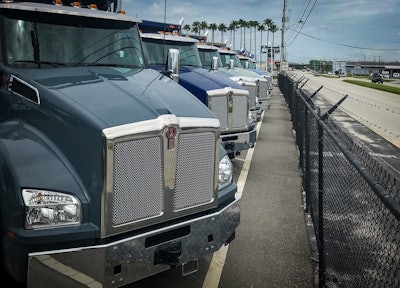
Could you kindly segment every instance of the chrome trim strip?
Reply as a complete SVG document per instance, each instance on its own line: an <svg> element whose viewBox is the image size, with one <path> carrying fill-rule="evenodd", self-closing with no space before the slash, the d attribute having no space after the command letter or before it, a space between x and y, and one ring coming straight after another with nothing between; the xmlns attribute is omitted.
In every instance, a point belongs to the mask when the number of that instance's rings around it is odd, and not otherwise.
<svg viewBox="0 0 400 288"><path fill-rule="evenodd" d="M244 96L249 95L249 93L248 91L244 89L239 89L230 87L226 87L224 88L211 90L207 90L208 97L209 96L226 96L226 94L230 91L232 91L235 95L240 96Z"/></svg>
<svg viewBox="0 0 400 288"><path fill-rule="evenodd" d="M128 133L131 137L132 134L139 134L147 132L156 131L160 131L163 127L173 125L177 125L181 128L195 127L199 127L219 128L220 124L219 120L215 118L209 118L187 117L177 117L171 114L167 114L165 115L161 115L155 119L137 122L103 129L103 134L110 140L114 140L120 137L126 136Z"/></svg>
<svg viewBox="0 0 400 288"><path fill-rule="evenodd" d="M196 43L200 41L194 38L181 36L165 34L147 33L142 33L139 35L143 38L168 40L171 41L178 41L183 42Z"/></svg>
<svg viewBox="0 0 400 288"><path fill-rule="evenodd" d="M41 103L38 89L20 78L12 74L11 73L8 86L8 90L25 99L35 104L40 105L40 103ZM36 101L34 101L23 95L11 89L14 81L14 79L20 82L28 87L33 90L33 91L36 95Z"/></svg>

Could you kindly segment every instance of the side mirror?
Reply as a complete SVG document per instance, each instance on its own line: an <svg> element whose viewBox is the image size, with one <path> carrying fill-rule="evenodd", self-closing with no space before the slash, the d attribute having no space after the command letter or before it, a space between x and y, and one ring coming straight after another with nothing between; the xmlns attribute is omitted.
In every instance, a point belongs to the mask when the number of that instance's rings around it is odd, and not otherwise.
<svg viewBox="0 0 400 288"><path fill-rule="evenodd" d="M167 71L170 72L170 76L174 81L178 82L179 76L179 63L180 53L178 49L170 49L168 50L167 63Z"/></svg>
<svg viewBox="0 0 400 288"><path fill-rule="evenodd" d="M212 65L211 69L214 70L218 70L218 57L214 56L213 57L212 61Z"/></svg>

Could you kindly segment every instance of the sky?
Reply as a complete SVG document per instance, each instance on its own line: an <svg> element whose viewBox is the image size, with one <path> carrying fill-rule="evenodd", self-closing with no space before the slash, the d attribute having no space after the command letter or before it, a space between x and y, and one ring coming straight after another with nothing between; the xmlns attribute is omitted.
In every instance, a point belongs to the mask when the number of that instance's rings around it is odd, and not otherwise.
<svg viewBox="0 0 400 288"><path fill-rule="evenodd" d="M214 31L214 41L219 42L225 42L235 49L245 49L254 53L257 61L266 61L266 54L260 53L261 45L275 46L281 46L282 38L284 43L283 55L289 63L307 63L311 60L342 61L374 61L378 63L389 62L400 62L400 0L278 0L217 0L173 0L148 0L144 1L134 0L122 0L122 8L128 15L145 20L164 22L177 24L183 17L183 25L187 24L191 25L195 21L219 24L224 23L227 27L233 21L241 19L248 21L257 21L262 24L265 19L271 19L278 28L278 32L270 33L257 31L254 39L254 29L247 28L242 35L246 35L246 40L240 41L240 28L236 31L235 38L231 37L229 30L221 35L220 31ZM212 33L209 28L207 36L210 42ZM277 62L282 57L282 53L275 55ZM286 21L282 23L284 9ZM285 28L282 34L283 24Z"/></svg>

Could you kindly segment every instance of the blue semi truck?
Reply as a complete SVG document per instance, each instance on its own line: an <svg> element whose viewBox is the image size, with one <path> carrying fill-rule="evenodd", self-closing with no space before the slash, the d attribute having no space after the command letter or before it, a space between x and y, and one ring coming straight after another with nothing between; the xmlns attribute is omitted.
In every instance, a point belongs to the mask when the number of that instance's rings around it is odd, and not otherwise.
<svg viewBox="0 0 400 288"><path fill-rule="evenodd" d="M142 41L144 48L145 60L149 66L158 71L169 75L206 105L218 118L221 124L220 128L221 140L224 147L232 159L241 153L240 152L254 147L256 140L256 127L249 108L249 93L246 88L232 80L225 74L218 71L212 71L203 67L198 53L197 44L198 40L193 38L184 37L173 31L164 31L163 27L169 28L175 25L143 20L139 25ZM172 68L168 68L168 63L165 62L166 56L170 50L179 50L179 67L171 74ZM153 33L157 28L161 29L160 33Z"/></svg>
<svg viewBox="0 0 400 288"><path fill-rule="evenodd" d="M0 273L4 282L12 281L11 288L20 284L27 287L119 287L180 265L184 274L197 271L197 259L213 252L232 241L240 221L239 199L235 197L237 186L232 181L232 164L221 142L219 120L203 103L170 78L146 66L138 26L140 20L119 12L120 2L106 1L95 3L84 2L64 3L57 1L16 2L10 1L0 3L1 78L0 97ZM173 55L168 55L174 65L179 64Z"/></svg>

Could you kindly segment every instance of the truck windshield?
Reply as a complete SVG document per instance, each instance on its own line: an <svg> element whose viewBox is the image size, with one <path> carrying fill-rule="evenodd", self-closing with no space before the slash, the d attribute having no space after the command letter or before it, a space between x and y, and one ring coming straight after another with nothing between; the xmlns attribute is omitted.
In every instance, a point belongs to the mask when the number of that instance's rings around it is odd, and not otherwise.
<svg viewBox="0 0 400 288"><path fill-rule="evenodd" d="M202 48L198 49L199 54L203 68L211 68L212 66L213 57L217 57L218 59L218 67L223 67L222 64L220 57L219 52L213 49L209 49Z"/></svg>
<svg viewBox="0 0 400 288"><path fill-rule="evenodd" d="M168 50L172 48L180 50L180 66L187 66L202 67L201 64L196 43L192 42L188 42L170 41L166 40L164 44L164 39L157 39L142 37L144 53L148 65L152 66L156 66L165 65Z"/></svg>
<svg viewBox="0 0 400 288"><path fill-rule="evenodd" d="M87 66L96 65L135 68L144 68L144 63L142 50L140 42L140 37L136 26L133 24L129 26L125 24L120 29L114 25L109 26L113 28L108 28L104 19L96 19L91 22L91 26L87 27L83 25L75 26L64 24L66 21L61 19L56 21L52 18L52 23L35 22L28 19L12 19L3 16L3 31L5 39L5 52L7 65L28 68L43 68L63 66ZM100 23L102 21L101 25L97 26L96 21Z"/></svg>
<svg viewBox="0 0 400 288"><path fill-rule="evenodd" d="M252 60L243 58L241 58L240 61L242 66L245 67L246 65L246 61L248 64L248 68L252 69L256 69L256 65L255 64Z"/></svg>
<svg viewBox="0 0 400 288"><path fill-rule="evenodd" d="M240 68L244 68L243 67L241 64L239 59L236 54L226 53L220 53L220 58L222 62L223 66L224 67L229 68L230 66L230 61L231 59L234 60L234 67Z"/></svg>

